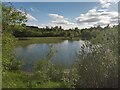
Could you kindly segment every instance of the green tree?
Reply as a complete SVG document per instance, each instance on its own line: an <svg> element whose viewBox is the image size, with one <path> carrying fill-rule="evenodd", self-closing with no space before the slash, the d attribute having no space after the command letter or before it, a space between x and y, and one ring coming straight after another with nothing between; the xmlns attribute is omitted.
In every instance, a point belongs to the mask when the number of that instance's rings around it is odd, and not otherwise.
<svg viewBox="0 0 120 90"><path fill-rule="evenodd" d="M2 22L3 30L9 30L14 27L14 29L17 25L17 27L23 24L27 21L26 12L23 12L16 9L11 5L7 4L3 4L2 7Z"/></svg>
<svg viewBox="0 0 120 90"><path fill-rule="evenodd" d="M7 5L3 4L2 7L3 11L2 9L3 13L2 11L2 21L4 33L3 31L3 37L2 42L3 40L2 44L3 44L2 50L3 48L3 55L2 53L3 61L2 59L3 63L3 70L5 70L18 69L19 65L19 62L16 61L12 52L13 47L14 49L15 44L17 41L17 39L13 36L11 31L13 30L17 30L15 29L19 30L18 27L19 27L26 22L27 18L26 19L26 15L21 12L17 10L11 5Z"/></svg>

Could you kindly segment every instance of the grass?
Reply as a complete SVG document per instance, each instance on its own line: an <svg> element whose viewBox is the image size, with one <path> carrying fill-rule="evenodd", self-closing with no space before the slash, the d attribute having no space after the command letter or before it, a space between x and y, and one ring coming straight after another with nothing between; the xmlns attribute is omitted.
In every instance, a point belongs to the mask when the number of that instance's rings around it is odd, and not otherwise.
<svg viewBox="0 0 120 90"><path fill-rule="evenodd" d="M20 37L22 38L17 38L19 39L18 42L16 46L20 46L18 45L22 46L26 46L30 44L36 44L42 43L45 44L43 43L48 44L54 43L52 44L57 43L61 43L65 40L74 41L78 40L77 41L80 39L78 37L72 38L72 39L68 37Z"/></svg>
<svg viewBox="0 0 120 90"><path fill-rule="evenodd" d="M31 79L32 75L22 71L13 72L11 71L6 71L8 72L3 72L3 81L2 88L56 88L65 87L65 85L61 82L57 82L49 81L41 84L37 84L37 80L35 79Z"/></svg>
<svg viewBox="0 0 120 90"><path fill-rule="evenodd" d="M5 88L26 88L27 86L27 81L29 78L27 74L21 72L17 73L19 72L14 72L6 71L8 72L3 72L3 82L2 87Z"/></svg>
<svg viewBox="0 0 120 90"><path fill-rule="evenodd" d="M41 84L39 84L32 88L61 88L66 86L64 84L60 82L56 82L48 81L48 82Z"/></svg>

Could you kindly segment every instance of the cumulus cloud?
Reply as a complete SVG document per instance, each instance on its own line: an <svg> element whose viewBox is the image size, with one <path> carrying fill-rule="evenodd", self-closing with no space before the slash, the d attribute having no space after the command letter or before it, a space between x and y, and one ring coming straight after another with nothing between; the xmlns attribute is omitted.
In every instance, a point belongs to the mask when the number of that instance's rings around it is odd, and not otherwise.
<svg viewBox="0 0 120 90"><path fill-rule="evenodd" d="M100 1L102 8L109 8L111 4L110 2L113 0L100 0Z"/></svg>
<svg viewBox="0 0 120 90"><path fill-rule="evenodd" d="M109 8L111 4L112 2L113 4L112 0L100 0L101 6L101 8L94 8L90 10L86 13L82 14L80 14L80 16L76 18L77 25L78 23L79 25L87 23L86 25L92 26L96 26L100 25L101 26L105 26L109 24L114 25L116 25L118 22L118 12L116 11L109 11Z"/></svg>
<svg viewBox="0 0 120 90"><path fill-rule="evenodd" d="M72 25L74 25L74 23L72 23L68 20L69 19L64 17L64 16L57 14L49 14L49 16L55 20L51 21L52 23L59 24Z"/></svg>
<svg viewBox="0 0 120 90"><path fill-rule="evenodd" d="M116 3L120 0L99 0L101 4L101 7L104 8L108 8L113 4L111 3Z"/></svg>
<svg viewBox="0 0 120 90"><path fill-rule="evenodd" d="M40 25L39 27L51 26L55 27L53 26L61 26L65 29L73 28L77 27L81 29L83 28L87 28L97 26L99 25L104 27L105 26L109 24L112 25L117 25L118 23L118 12L116 11L109 11L109 9L112 5L112 3L114 3L118 0L100 0L100 6L97 7L89 10L88 9L87 13L83 13L79 15L79 16L75 18L76 22L72 22L67 18L66 18L63 16L58 14L52 13L47 16L51 17L53 20L49 23Z"/></svg>
<svg viewBox="0 0 120 90"><path fill-rule="evenodd" d="M94 26L99 25L103 26L109 24L110 24L114 22L114 24L118 24L117 23L118 12L113 11L115 12L106 11L102 11L98 12L100 11L93 9L89 11L87 12L89 13L83 14L82 14L78 17L76 19L78 24L89 23L87 24L92 24L93 26L96 25Z"/></svg>
<svg viewBox="0 0 120 90"><path fill-rule="evenodd" d="M66 19L64 16L57 14L49 14L50 17L54 19L49 23L48 22L47 26L54 26L52 27L57 26L61 26L65 29L73 28L77 27L81 29L82 28L87 28L100 25L100 26L104 26L103 27L109 24L113 25L117 25L118 21L118 12L114 11L108 11L105 9L93 9L89 10L87 13L83 14L80 14L80 16L75 18L76 20L76 22L74 23L69 21L67 17ZM45 27L46 25L47 24L43 24L42 26L41 24L41 27Z"/></svg>
<svg viewBox="0 0 120 90"><path fill-rule="evenodd" d="M102 7L105 8L109 8L111 4L112 3L105 3L107 4L103 4Z"/></svg>
<svg viewBox="0 0 120 90"><path fill-rule="evenodd" d="M49 14L50 17L54 19L50 22L52 23L49 23L49 26L63 26L61 27L68 29L66 28L71 28L76 26L76 24L69 21L67 17L66 19L64 16L57 14Z"/></svg>

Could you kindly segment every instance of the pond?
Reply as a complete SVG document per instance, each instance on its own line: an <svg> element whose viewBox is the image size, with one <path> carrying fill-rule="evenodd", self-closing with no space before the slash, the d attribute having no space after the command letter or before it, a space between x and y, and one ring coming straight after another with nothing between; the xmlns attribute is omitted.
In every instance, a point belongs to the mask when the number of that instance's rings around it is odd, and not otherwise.
<svg viewBox="0 0 120 90"><path fill-rule="evenodd" d="M52 58L52 63L59 65L61 65L61 66L66 68L70 68L70 67L76 59L75 58L77 53L80 53L81 47L84 43L85 42L81 40L77 41L73 41L65 40L55 43L57 42L53 43L55 42L45 43L47 42L38 43L37 40L35 44L35 42L33 43L27 43L27 42L31 42L27 40L21 41L23 40L19 41L19 45L16 45L18 46L14 49L16 58L18 60L24 61L25 65L24 64L23 69L27 71L31 71L33 68L33 67L36 63L37 62L40 60L44 60L42 59L45 58L47 56L51 49L52 47L52 51L53 49L55 53L54 54ZM25 42L26 43L28 44L24 45L22 44Z"/></svg>

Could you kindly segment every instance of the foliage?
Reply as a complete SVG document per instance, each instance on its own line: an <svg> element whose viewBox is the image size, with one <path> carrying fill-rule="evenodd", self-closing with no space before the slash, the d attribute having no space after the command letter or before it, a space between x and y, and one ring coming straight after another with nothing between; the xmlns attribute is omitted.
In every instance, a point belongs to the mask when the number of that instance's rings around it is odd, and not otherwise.
<svg viewBox="0 0 120 90"><path fill-rule="evenodd" d="M36 79L32 79L33 76L31 76L33 75L25 72L18 71L16 72L12 72L8 71L7 74L3 72L3 82L2 87L5 88L58 88L65 87L65 85L63 83L59 82L54 82L50 81L45 83L39 84L38 84Z"/></svg>
<svg viewBox="0 0 120 90"><path fill-rule="evenodd" d="M11 53L11 52L15 45L17 39L9 33L7 33L7 32L3 34L3 36L2 40L3 40L2 44L3 44L2 50L3 54L2 52L2 57L3 61L2 59L3 72L5 70L10 70L17 69L21 66L19 66L19 62L16 61L14 57L13 53Z"/></svg>
<svg viewBox="0 0 120 90"><path fill-rule="evenodd" d="M22 25L27 21L26 13L20 12L20 11L15 9L12 5L8 4L3 4L2 7L2 12L3 10L2 15L2 24L3 30L9 30L7 29L11 30L9 29L14 28L17 26Z"/></svg>
<svg viewBox="0 0 120 90"><path fill-rule="evenodd" d="M79 30L77 27L74 29L65 30L61 27L55 26L57 27L52 27L40 28L32 26L26 26L24 23L27 21L26 14L17 10L12 6L2 5L3 11L3 20L2 18L4 32L3 33L3 42L2 40L3 48L2 58L3 64L3 88L37 88L47 88L45 87L52 88L64 87L75 88L102 88L104 87L109 88L118 87L118 56L118 38L118 34L117 30L118 26L115 26L112 28L108 26L104 28L99 27L101 26L95 27L91 27L93 28ZM82 51L81 53L76 56L76 61L73 66L70 69L66 70L66 69L53 64L52 61L52 55L53 57L55 52L54 51L52 47L50 51L46 57L41 60L35 65L34 72L32 73L20 71L21 69L20 70L21 63L16 60L12 51L17 41L18 40L14 37L63 37L73 39L74 37L78 37L82 39L89 40L89 43L87 43L81 47ZM44 42L45 39L42 38ZM31 42L34 43L34 40ZM48 39L51 40L53 39Z"/></svg>
<svg viewBox="0 0 120 90"><path fill-rule="evenodd" d="M51 62L53 54L55 53L53 49L51 48L52 51L49 52L47 56L38 62L37 63L35 66L35 70L31 76L30 74L30 78L25 78L27 85L25 85L25 87L47 87L63 87L78 88L76 87L83 88L96 88L107 87L105 88L117 87L118 83L117 84L118 76L118 61L117 63L118 55L117 51L118 52L117 48L118 46L118 42L117 35L118 35L117 31L117 27L113 27L113 28L103 30L105 31L100 31L96 37L89 40L90 42L87 43L80 48L84 49L77 55L75 64L74 64L72 68L68 70L66 70L51 63L53 62ZM19 82L23 82L25 80L23 78L23 81L22 80ZM7 86L9 86L9 83L7 83ZM24 86L20 86L23 87L24 87ZM27 75L29 75L28 73ZM17 74L16 76L18 76ZM24 74L23 75L24 77Z"/></svg>
<svg viewBox="0 0 120 90"><path fill-rule="evenodd" d="M3 9L2 16L2 26L4 31L3 32L3 37L2 41L3 47L2 46L3 50L3 56L2 54L3 58L2 56L3 60L3 71L6 70L15 70L20 68L20 62L16 61L13 52L12 54L12 49L13 49L17 41L17 39L13 36L11 30L12 32L13 27L15 29L21 27L21 25L25 23L26 21L26 14L24 14L21 12L15 9L12 5L2 4L2 11Z"/></svg>
<svg viewBox="0 0 120 90"><path fill-rule="evenodd" d="M78 76L77 69L73 67L71 69L65 72L62 78L62 80L65 84L65 86L67 86L69 88L75 88L76 83L78 79Z"/></svg>
<svg viewBox="0 0 120 90"><path fill-rule="evenodd" d="M117 29L114 28L114 29L104 31L99 34L96 38L91 41L94 42L94 44L88 44L88 43L81 48L83 48L83 52L80 53L77 58L77 63L75 65L76 70L77 68L78 79L75 87L88 88L108 88L119 87L117 86L118 84L118 52L117 48L118 44L117 42L117 38L118 32L117 34ZM86 48L89 50L85 51L85 49ZM97 42L95 43L95 41L98 41L98 44ZM112 32L114 33L111 33ZM101 38L102 37L104 38ZM101 39L103 40L100 40Z"/></svg>
<svg viewBox="0 0 120 90"><path fill-rule="evenodd" d="M18 72L6 71L8 72L3 72L3 78L2 76L3 81L2 86L4 88L27 88L28 86L29 75L25 74L27 73L22 72L18 71L20 72L16 71Z"/></svg>
<svg viewBox="0 0 120 90"><path fill-rule="evenodd" d="M35 69L34 76L33 74L33 79L36 79L37 83L40 84L45 83L49 81L56 82L61 82L62 80L63 75L63 71L64 69L63 68L53 64L52 62L52 58L55 52L52 48L52 45L51 47L50 45L51 49L50 51L44 59L39 61L40 62L37 62L34 69Z"/></svg>
<svg viewBox="0 0 120 90"><path fill-rule="evenodd" d="M21 30L22 29L17 30L13 30L13 32L14 36L19 37L68 37L72 38L75 37L79 37L80 35L80 31L81 30L77 29L73 30L75 29L65 30L60 27L53 27L49 28L49 27L44 28L40 28L32 26L25 26L25 28Z"/></svg>
<svg viewBox="0 0 120 90"><path fill-rule="evenodd" d="M24 38L19 38L19 39L16 45L17 46L21 45L22 46L26 46L30 44L34 44L39 43L37 44L41 43L45 43L49 44L54 42L55 43L59 43L64 41L65 40L67 39L63 37L45 37L47 38L43 37L22 37Z"/></svg>

